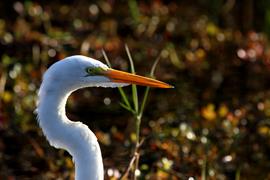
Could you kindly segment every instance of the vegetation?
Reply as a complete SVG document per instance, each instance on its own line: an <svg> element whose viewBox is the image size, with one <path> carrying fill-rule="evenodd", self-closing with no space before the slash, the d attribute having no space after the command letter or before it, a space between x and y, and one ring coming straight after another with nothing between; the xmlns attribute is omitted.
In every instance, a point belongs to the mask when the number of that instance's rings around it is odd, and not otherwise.
<svg viewBox="0 0 270 180"><path fill-rule="evenodd" d="M104 62L108 59L114 68L134 72L141 75L155 75L156 78L174 85L175 89L152 89L140 87L124 88L120 90L95 88L79 90L68 99L67 112L71 120L85 122L98 137L102 150L107 179L132 178L135 172L137 179L270 179L270 158L269 154L270 144L270 52L269 47L270 3L251 0L236 1L232 0L224 1L220 0L212 1L199 0L179 1L137 1L133 0L123 1L43 1L37 2L29 1L2 1L0 7L0 179L71 179L75 176L72 159L65 151L50 147L37 123L34 111L36 104L37 92L44 72L51 64L70 55L81 54L98 59ZM130 166L133 158L135 165Z"/></svg>

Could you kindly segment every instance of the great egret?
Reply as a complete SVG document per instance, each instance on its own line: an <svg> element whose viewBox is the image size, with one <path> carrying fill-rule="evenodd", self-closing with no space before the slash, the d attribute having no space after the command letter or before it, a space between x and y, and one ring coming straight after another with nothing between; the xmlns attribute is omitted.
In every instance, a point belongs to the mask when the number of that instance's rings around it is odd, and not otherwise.
<svg viewBox="0 0 270 180"><path fill-rule="evenodd" d="M66 149L72 156L75 163L75 180L84 180L88 179L95 180L101 180L104 178L102 157L100 148L96 137L92 131L84 124L80 122L73 122L66 117L65 106L69 95L75 90L86 87L118 87L133 84L162 88L171 88L172 86L162 82L152 79L128 73L109 68L104 64L97 60L80 55L76 55L64 59L55 63L45 72L38 96L39 96L39 100L37 110L39 124L50 144L56 148Z"/></svg>

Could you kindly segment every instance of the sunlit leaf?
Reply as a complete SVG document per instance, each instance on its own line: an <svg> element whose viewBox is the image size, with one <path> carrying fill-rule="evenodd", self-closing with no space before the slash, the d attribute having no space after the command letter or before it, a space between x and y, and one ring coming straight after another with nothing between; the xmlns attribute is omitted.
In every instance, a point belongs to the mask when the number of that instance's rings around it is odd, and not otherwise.
<svg viewBox="0 0 270 180"><path fill-rule="evenodd" d="M212 121L216 119L215 105L213 104L208 104L207 106L203 107L201 113L202 117L203 117L207 120Z"/></svg>

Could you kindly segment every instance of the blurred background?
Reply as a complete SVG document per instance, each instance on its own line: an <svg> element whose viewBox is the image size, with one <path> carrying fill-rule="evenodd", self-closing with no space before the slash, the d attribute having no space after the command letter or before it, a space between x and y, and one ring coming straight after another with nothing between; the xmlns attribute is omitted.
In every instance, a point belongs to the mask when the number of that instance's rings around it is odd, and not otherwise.
<svg viewBox="0 0 270 180"><path fill-rule="evenodd" d="M67 152L50 147L37 123L35 112L37 93L44 72L51 64L70 55L81 54L98 59L105 62L102 52L104 48L114 68L129 71L129 64L124 45L128 44L138 75L148 75L152 65L157 57L161 57L155 73L156 78L174 85L175 89L151 89L142 121L141 136L146 138L140 150L141 155L139 167L141 179L270 179L270 48L269 40L270 32L270 2L250 0L192 0L184 1L150 0L146 1L124 0L117 1L113 0L87 1L79 0L29 1L1 1L0 8L0 179L74 179L74 170L72 160ZM118 179L130 162L134 144L133 116L119 105L121 99L117 89L87 88L73 93L67 103L67 114L70 119L83 122L89 126L98 137L103 154L106 179ZM145 87L139 87L140 98L142 97ZM130 88L125 88L126 93L130 93Z"/></svg>

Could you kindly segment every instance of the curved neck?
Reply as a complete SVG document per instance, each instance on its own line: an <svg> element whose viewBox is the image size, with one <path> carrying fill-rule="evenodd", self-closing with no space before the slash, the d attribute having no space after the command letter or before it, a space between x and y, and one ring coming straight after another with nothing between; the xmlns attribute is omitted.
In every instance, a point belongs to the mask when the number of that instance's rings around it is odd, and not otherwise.
<svg viewBox="0 0 270 180"><path fill-rule="evenodd" d="M54 88L43 88L46 86L41 86L39 94L39 102L37 110L38 116L39 124L43 131L46 137L50 144L56 148L66 149L72 156L75 163L75 179L78 180L88 179L95 180L103 180L103 166L101 153L99 145L96 137L92 131L84 124L80 122L76 122L70 121L66 116L65 109L66 101L73 90L66 90Z"/></svg>

